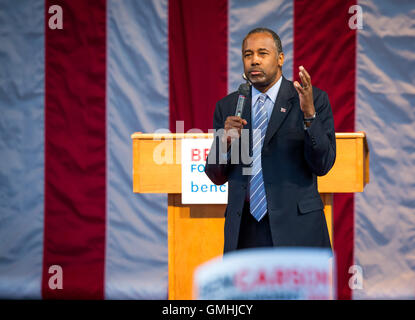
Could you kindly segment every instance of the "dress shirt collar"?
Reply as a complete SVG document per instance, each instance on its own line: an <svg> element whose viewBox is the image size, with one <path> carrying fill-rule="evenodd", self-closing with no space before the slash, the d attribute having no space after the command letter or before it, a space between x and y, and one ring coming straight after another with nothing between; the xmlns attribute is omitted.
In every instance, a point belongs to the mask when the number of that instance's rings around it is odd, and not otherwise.
<svg viewBox="0 0 415 320"><path fill-rule="evenodd" d="M271 100L274 105L282 82L282 75L281 75L279 80L266 92L267 97ZM261 94L262 93L253 86L252 87L252 105L254 105Z"/></svg>

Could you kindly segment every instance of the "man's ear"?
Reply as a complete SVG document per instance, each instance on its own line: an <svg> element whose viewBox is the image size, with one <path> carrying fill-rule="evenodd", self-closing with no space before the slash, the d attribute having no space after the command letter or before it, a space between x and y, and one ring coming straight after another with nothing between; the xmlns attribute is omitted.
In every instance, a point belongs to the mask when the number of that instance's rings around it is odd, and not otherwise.
<svg viewBox="0 0 415 320"><path fill-rule="evenodd" d="M279 52L278 59L278 64L280 68L281 66L281 69L284 63L284 59L285 57L283 52L281 52L280 54Z"/></svg>

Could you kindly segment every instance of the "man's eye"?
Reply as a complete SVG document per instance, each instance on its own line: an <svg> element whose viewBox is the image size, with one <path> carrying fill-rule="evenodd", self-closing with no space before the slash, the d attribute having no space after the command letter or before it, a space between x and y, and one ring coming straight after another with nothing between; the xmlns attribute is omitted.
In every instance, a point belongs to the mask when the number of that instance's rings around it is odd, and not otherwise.
<svg viewBox="0 0 415 320"><path fill-rule="evenodd" d="M243 56L246 57L248 57L252 55L251 53L247 53Z"/></svg>

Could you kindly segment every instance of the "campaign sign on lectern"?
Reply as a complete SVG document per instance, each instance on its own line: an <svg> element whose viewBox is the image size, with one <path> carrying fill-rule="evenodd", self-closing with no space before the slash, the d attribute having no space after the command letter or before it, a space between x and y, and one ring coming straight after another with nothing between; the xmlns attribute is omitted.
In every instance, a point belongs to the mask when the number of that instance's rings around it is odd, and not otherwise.
<svg viewBox="0 0 415 320"><path fill-rule="evenodd" d="M335 270L333 266L334 260L331 250L319 248L262 248L258 249L251 249L239 250L209 261L196 268L194 282L194 295L197 299L220 300L269 300L323 300L332 299L335 285L335 277L332 270Z"/></svg>
<svg viewBox="0 0 415 320"><path fill-rule="evenodd" d="M182 204L227 204L228 188L228 184L216 185L208 178L204 171L206 161L213 139L183 139L182 142L181 156L182 186Z"/></svg>

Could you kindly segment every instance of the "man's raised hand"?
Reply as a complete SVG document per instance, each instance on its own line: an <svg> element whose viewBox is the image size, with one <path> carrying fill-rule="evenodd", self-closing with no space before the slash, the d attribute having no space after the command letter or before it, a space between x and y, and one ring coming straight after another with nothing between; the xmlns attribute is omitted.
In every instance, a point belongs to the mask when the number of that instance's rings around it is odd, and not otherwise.
<svg viewBox="0 0 415 320"><path fill-rule="evenodd" d="M311 78L306 69L302 65L299 68L299 75L301 80L302 86L298 81L294 81L294 86L299 96L300 102L300 107L303 113L305 118L309 118L313 117L315 113L315 109L313 99L313 94L312 89Z"/></svg>

